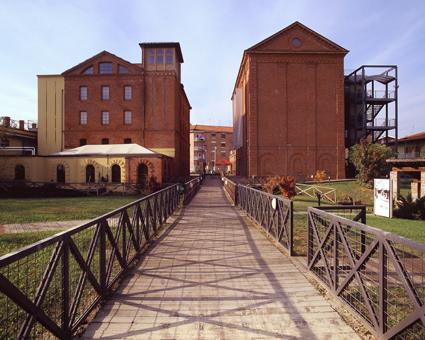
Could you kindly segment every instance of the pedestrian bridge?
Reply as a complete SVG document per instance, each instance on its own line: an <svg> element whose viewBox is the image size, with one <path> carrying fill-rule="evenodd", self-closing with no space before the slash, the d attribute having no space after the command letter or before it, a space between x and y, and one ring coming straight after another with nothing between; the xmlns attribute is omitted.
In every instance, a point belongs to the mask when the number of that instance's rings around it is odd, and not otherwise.
<svg viewBox="0 0 425 340"><path fill-rule="evenodd" d="M307 265L303 268L287 254L292 254L293 227L292 202L243 186L239 188L231 181L222 183L218 177L207 177L201 187L199 178L185 184L184 206L179 209L181 187L174 185L82 225L0 258L0 338L70 338L76 335L83 338L124 339L353 339L360 338L309 281L305 272L312 272L353 310L379 338L388 338L400 334L421 335L423 331L424 308L421 301L424 278L421 259L418 255L406 266L408 259L407 246L416 247L416 252L425 250L416 244L404 244L404 254L391 252L396 242L406 242L396 237L374 233L362 224L316 209L308 210L309 223ZM391 295L395 290L399 297L404 286L406 290L401 308L417 298L410 309L397 310ZM389 307L395 312L398 323L392 323ZM364 217L364 209L354 219ZM352 237L362 242L352 243ZM381 298L377 302L372 293Z"/></svg>

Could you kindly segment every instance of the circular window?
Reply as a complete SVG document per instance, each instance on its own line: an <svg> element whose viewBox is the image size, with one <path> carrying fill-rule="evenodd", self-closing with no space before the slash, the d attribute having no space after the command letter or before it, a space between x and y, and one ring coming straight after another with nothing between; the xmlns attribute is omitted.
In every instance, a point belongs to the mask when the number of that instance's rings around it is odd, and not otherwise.
<svg viewBox="0 0 425 340"><path fill-rule="evenodd" d="M292 37L291 43L293 46L298 47L301 45L301 40L299 38L295 37L293 39Z"/></svg>

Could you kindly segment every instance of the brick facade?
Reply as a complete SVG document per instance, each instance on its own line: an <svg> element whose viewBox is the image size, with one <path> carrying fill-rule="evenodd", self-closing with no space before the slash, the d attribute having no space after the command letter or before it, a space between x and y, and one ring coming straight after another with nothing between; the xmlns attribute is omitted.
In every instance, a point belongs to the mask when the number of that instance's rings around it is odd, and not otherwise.
<svg viewBox="0 0 425 340"><path fill-rule="evenodd" d="M191 165L191 171L200 173L209 172L231 172L230 153L232 149L233 129L232 127L222 126L198 125L192 125L190 132L192 136L191 141L191 159L193 159L193 163Z"/></svg>
<svg viewBox="0 0 425 340"><path fill-rule="evenodd" d="M68 149L80 146L80 141L85 140L87 144L101 144L103 140L111 144L135 143L172 157L170 168L166 175L170 178L182 178L189 175L189 117L191 108L180 80L180 65L183 61L178 43L157 43L153 46L146 44L141 44L143 53L152 48L168 48L173 50L174 63L170 66L158 67L154 68L146 62L144 57L141 64L130 63L112 54L105 51L87 60L63 73L65 86L64 115L64 148ZM99 74L99 65L104 62L112 63L112 74ZM83 85L88 88L87 100L80 100L80 89ZM124 99L124 86L131 86L132 99ZM109 99L102 99L102 86L109 86ZM109 112L109 124L102 124L102 111ZM124 116L125 111L131 112L131 124L125 124ZM87 124L81 124L80 112L87 112ZM84 74L85 70L93 65L93 74ZM126 67L126 73L119 73L119 68Z"/></svg>
<svg viewBox="0 0 425 340"><path fill-rule="evenodd" d="M237 150L237 175L246 176L291 175L300 180L306 179L319 170L324 170L333 178L345 178L344 119L343 59L347 51L300 24L296 23L245 51L235 88L241 88L243 101L241 117L243 121L242 143ZM297 46L292 42L297 38Z"/></svg>

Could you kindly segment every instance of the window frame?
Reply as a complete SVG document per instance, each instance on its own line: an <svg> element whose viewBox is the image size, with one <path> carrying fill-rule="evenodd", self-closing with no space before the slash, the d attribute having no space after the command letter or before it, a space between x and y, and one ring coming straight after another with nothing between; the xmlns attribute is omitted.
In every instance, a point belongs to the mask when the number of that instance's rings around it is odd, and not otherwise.
<svg viewBox="0 0 425 340"><path fill-rule="evenodd" d="M88 86L84 85L83 85L79 87L79 100L82 101L87 101L88 99ZM82 92L84 88L85 90L85 98Z"/></svg>
<svg viewBox="0 0 425 340"><path fill-rule="evenodd" d="M101 100L104 101L110 100L110 86L108 85L102 85L101 88ZM106 94L107 92L107 96L103 96ZM105 93L104 90L105 90L107 89L107 90Z"/></svg>
<svg viewBox="0 0 425 340"><path fill-rule="evenodd" d="M133 118L132 111L130 110L124 110L123 120L124 124L125 125L132 125L133 121L132 116ZM128 118L127 114L129 113L129 120L126 118Z"/></svg>
<svg viewBox="0 0 425 340"><path fill-rule="evenodd" d="M129 101L132 100L133 96L132 95L132 85L124 85L124 99L125 101ZM127 94L129 93L129 98L128 96L127 98ZM130 91L128 93L127 89L128 90Z"/></svg>
<svg viewBox="0 0 425 340"><path fill-rule="evenodd" d="M80 146L88 145L87 144L87 139L85 138L81 138L79 141Z"/></svg>
<svg viewBox="0 0 425 340"><path fill-rule="evenodd" d="M79 120L80 125L87 125L88 123L88 115L87 111L80 111ZM84 118L82 117L85 116ZM84 114L86 115L83 115Z"/></svg>
<svg viewBox="0 0 425 340"><path fill-rule="evenodd" d="M107 124L108 126L110 122L110 118L109 111L101 111L101 125L106 126Z"/></svg>
<svg viewBox="0 0 425 340"><path fill-rule="evenodd" d="M104 61L106 62L99 62L98 67L98 74L103 75L108 75L113 74L113 64L112 62L108 62ZM103 69L102 71L102 66L107 66L105 65L110 65L110 72L107 72Z"/></svg>
<svg viewBox="0 0 425 340"><path fill-rule="evenodd" d="M102 138L101 140L101 144L103 145L107 145L111 143L109 143L109 138Z"/></svg>

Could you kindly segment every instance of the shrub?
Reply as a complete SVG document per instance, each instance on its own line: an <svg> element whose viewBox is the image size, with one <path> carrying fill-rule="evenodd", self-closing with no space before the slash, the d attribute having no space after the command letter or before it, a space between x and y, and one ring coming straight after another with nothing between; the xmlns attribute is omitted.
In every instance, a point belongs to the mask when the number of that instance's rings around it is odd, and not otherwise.
<svg viewBox="0 0 425 340"><path fill-rule="evenodd" d="M425 197L420 198L414 201L409 193L406 197L400 196L397 202L397 209L394 210L394 216L399 218L408 219L421 220L425 220Z"/></svg>
<svg viewBox="0 0 425 340"><path fill-rule="evenodd" d="M291 176L274 176L266 179L262 185L263 190L269 193L277 195L281 195L289 199L295 196L296 192L295 188L296 184L295 179Z"/></svg>
<svg viewBox="0 0 425 340"><path fill-rule="evenodd" d="M326 171L324 170L316 170L316 172L314 176L313 175L313 180L317 182L324 181L328 179L328 175Z"/></svg>
<svg viewBox="0 0 425 340"><path fill-rule="evenodd" d="M350 148L349 159L351 163L355 166L357 173L357 177L360 182L370 187L373 185L373 179L387 175L389 170L389 166L386 161L386 160L392 156L392 150L387 146L379 144L369 143L363 139L360 143L355 145Z"/></svg>

